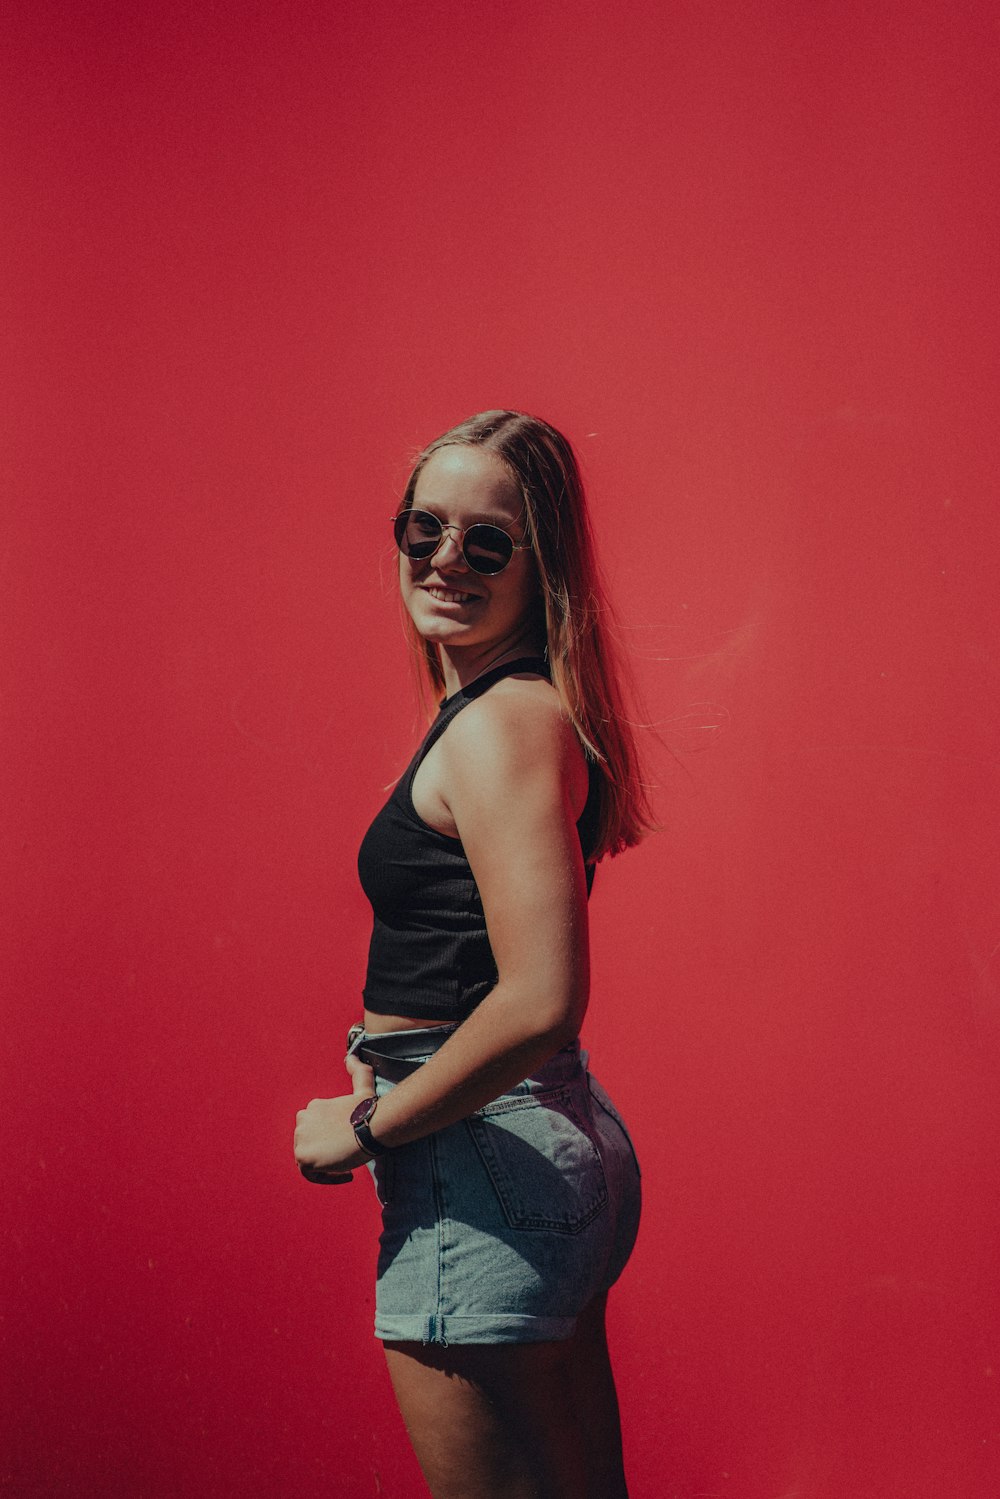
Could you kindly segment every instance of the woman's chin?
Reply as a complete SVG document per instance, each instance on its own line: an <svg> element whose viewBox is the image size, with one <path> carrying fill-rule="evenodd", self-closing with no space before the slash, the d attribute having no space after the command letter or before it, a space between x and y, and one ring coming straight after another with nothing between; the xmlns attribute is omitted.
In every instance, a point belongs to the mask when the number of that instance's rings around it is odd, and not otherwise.
<svg viewBox="0 0 1000 1499"><path fill-rule="evenodd" d="M453 640L457 642L470 634L471 626L468 621L445 616L435 611L428 611L413 619L414 624L419 634L426 640L441 644L447 643Z"/></svg>
<svg viewBox="0 0 1000 1499"><path fill-rule="evenodd" d="M441 606L436 604L430 607L425 606L411 611L411 618L417 631L423 639L441 645L453 643L457 645L467 643L476 630L477 620L471 616L471 611L461 606Z"/></svg>

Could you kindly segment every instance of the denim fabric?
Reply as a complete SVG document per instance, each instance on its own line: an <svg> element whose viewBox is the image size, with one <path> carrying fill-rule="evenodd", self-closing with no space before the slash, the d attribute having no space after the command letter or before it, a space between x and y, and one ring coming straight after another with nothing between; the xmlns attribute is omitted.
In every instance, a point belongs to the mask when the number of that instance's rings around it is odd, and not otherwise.
<svg viewBox="0 0 1000 1499"><path fill-rule="evenodd" d="M382 1209L375 1326L379 1339L457 1344L556 1340L571 1337L579 1312L620 1276L635 1241L640 1213L639 1168L625 1126L604 1090L587 1072L585 1055L576 1043L553 1056L536 1074L464 1120L369 1163ZM394 1085L377 1078L380 1097Z"/></svg>

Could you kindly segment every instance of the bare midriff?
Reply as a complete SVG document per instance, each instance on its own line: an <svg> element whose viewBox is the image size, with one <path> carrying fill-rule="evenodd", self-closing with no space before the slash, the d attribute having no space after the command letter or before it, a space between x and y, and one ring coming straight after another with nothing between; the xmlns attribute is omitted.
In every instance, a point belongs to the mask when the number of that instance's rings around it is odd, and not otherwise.
<svg viewBox="0 0 1000 1499"><path fill-rule="evenodd" d="M443 1019L438 1020L377 1014L364 1010L364 1024L366 1032L370 1034L383 1034L400 1030L429 1028L435 1026L453 1024L453 1020Z"/></svg>

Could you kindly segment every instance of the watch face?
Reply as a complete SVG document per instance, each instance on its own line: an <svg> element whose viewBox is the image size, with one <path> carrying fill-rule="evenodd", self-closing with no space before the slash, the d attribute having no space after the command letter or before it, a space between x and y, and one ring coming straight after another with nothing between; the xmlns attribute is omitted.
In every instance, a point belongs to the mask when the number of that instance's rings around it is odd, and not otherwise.
<svg viewBox="0 0 1000 1499"><path fill-rule="evenodd" d="M369 1120L375 1109L378 1101L376 1097L370 1097L361 1101L353 1111L350 1117L350 1123L353 1128L365 1123Z"/></svg>

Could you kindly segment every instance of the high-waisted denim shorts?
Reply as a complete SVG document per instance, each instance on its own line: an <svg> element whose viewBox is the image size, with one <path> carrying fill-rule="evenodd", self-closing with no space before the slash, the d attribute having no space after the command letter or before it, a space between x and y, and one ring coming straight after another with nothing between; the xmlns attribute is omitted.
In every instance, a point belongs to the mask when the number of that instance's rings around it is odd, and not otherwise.
<svg viewBox="0 0 1000 1499"><path fill-rule="evenodd" d="M383 1340L446 1344L524 1342L566 1339L572 1335L579 1312L617 1280L634 1246L640 1214L640 1171L626 1127L606 1092L587 1070L587 1056L575 1042L548 1060L537 1073L461 1122L380 1156L369 1164L382 1209L374 1334ZM376 1093L385 1095L395 1084L377 1075ZM387 1036L361 1036L356 1044L386 1043Z"/></svg>

